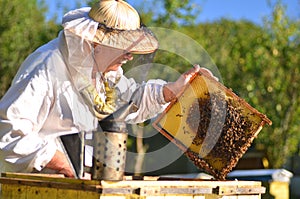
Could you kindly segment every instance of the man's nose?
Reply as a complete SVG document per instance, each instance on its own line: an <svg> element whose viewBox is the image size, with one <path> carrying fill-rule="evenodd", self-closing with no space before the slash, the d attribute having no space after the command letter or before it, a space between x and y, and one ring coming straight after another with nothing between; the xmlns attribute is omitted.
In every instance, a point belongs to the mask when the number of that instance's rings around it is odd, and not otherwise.
<svg viewBox="0 0 300 199"><path fill-rule="evenodd" d="M127 60L132 60L133 59L133 55L130 53L126 53L123 58Z"/></svg>

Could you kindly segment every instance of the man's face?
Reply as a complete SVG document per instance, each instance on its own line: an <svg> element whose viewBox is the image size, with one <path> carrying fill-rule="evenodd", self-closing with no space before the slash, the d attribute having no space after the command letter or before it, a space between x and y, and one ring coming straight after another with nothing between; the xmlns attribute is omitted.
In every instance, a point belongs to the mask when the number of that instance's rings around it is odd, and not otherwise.
<svg viewBox="0 0 300 199"><path fill-rule="evenodd" d="M98 71L99 72L105 72L118 70L119 68L120 67L128 61L132 60L133 58L132 54L125 51L107 46L99 45L96 44L94 48L94 55L95 63L94 70Z"/></svg>

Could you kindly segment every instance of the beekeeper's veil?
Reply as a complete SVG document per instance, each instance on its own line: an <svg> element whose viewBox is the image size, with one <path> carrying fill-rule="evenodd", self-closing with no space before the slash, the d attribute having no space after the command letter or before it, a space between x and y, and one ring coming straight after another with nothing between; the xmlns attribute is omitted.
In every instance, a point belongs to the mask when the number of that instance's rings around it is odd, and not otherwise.
<svg viewBox="0 0 300 199"><path fill-rule="evenodd" d="M63 19L63 24L65 37L68 50L68 62L71 74L75 84L79 90L84 89L92 81L91 78L92 67L94 63L93 51L95 44L121 50L125 53L146 54L154 52L158 47L158 43L154 35L145 27L141 25L140 19L139 15L135 9L123 0L101 0L91 8L83 8L71 11L66 14Z"/></svg>

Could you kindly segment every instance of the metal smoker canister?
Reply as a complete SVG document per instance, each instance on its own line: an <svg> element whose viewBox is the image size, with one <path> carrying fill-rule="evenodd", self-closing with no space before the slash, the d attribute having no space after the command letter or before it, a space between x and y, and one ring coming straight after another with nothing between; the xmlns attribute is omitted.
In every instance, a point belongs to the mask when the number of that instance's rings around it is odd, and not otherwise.
<svg viewBox="0 0 300 199"><path fill-rule="evenodd" d="M97 131L93 133L93 158L92 175L92 179L97 180L112 180L119 181L123 180L125 170L126 154L127 148L126 146L128 134L127 131L126 124L123 119L129 114L131 108L131 104L126 104L118 110L112 114L100 121L98 127Z"/></svg>

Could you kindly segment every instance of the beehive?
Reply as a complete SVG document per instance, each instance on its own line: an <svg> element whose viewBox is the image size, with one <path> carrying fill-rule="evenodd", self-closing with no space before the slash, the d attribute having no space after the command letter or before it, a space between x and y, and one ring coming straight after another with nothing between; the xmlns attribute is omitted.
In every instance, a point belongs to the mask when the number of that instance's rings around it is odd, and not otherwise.
<svg viewBox="0 0 300 199"><path fill-rule="evenodd" d="M120 181L94 180L77 179L65 178L56 174L55 175L15 173L2 173L0 179L1 186L0 195L0 199L43 199L47 198L54 199L127 199L198 199L218 199L223 198L246 199L261 199L261 195L265 193L266 189L261 182L255 181L207 181L192 179L182 179L145 176L141 178L129 176L124 176L124 180Z"/></svg>
<svg viewBox="0 0 300 199"><path fill-rule="evenodd" d="M233 91L211 77L201 73L199 73L192 78L189 85L184 88L181 95L169 105L163 113L154 121L153 126L167 138L182 150L185 154L196 166L212 175L219 180L225 180L227 175L237 163L250 146L253 141L265 124L271 125L272 122L264 115L251 106L244 100L236 95Z"/></svg>

